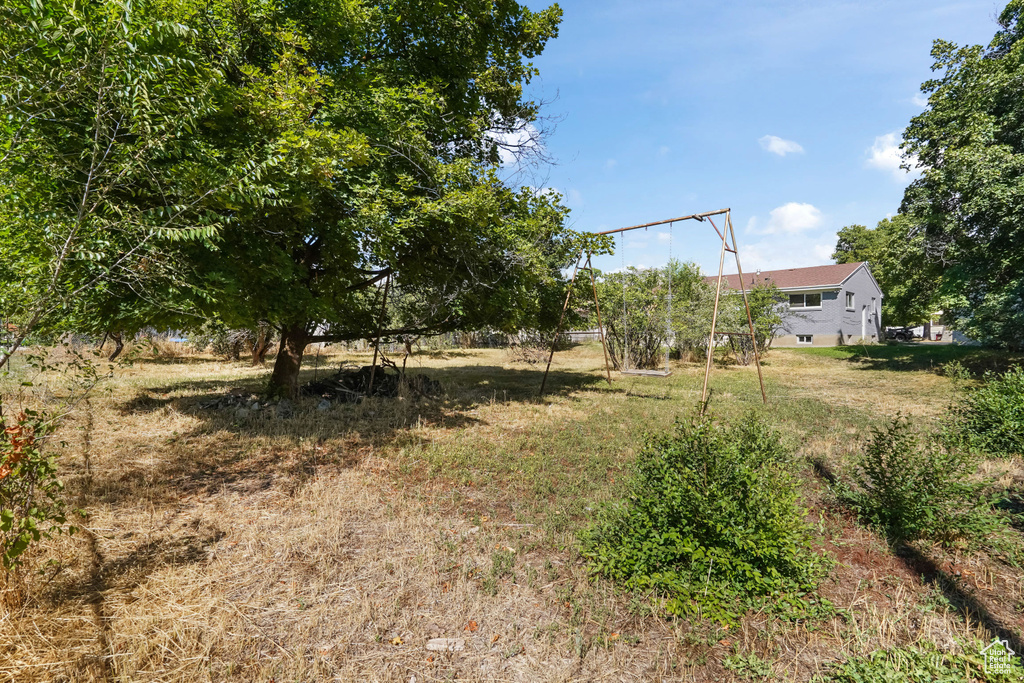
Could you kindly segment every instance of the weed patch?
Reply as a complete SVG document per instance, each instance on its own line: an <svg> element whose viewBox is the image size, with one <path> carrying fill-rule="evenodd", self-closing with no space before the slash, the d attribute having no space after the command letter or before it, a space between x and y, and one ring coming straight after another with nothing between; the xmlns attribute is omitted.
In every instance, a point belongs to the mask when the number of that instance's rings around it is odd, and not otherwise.
<svg viewBox="0 0 1024 683"><path fill-rule="evenodd" d="M62 495L63 485L58 476L55 456L44 453L41 447L50 427L49 422L43 417L32 411L24 411L7 419L0 410L0 562L6 570L18 563L20 555L26 551L30 544L63 532L74 533L75 526L66 526L67 518L66 503Z"/></svg>
<svg viewBox="0 0 1024 683"><path fill-rule="evenodd" d="M728 656L722 662L724 668L734 672L739 678L753 680L764 680L771 676L772 672L770 663L762 659L755 654L752 653L746 656L739 654Z"/></svg>
<svg viewBox="0 0 1024 683"><path fill-rule="evenodd" d="M840 664L828 675L816 677L813 683L974 683L979 680L988 683L1001 683L1019 679L1016 675L998 674L986 674L982 658L942 653L933 644L925 643L919 646L887 650L878 650L866 656L854 658Z"/></svg>

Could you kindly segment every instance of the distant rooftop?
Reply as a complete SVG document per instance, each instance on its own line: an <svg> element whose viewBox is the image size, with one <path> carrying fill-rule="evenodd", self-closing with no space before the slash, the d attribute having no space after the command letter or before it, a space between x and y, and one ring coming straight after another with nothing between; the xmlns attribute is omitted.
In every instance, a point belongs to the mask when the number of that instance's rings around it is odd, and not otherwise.
<svg viewBox="0 0 1024 683"><path fill-rule="evenodd" d="M766 282L772 282L781 289L791 289L838 286L865 262L849 263L756 272L744 273L744 288L749 289L756 284L762 284ZM732 289L740 289L739 274L723 275L723 283ZM704 277L706 281L713 283L717 281L717 275Z"/></svg>

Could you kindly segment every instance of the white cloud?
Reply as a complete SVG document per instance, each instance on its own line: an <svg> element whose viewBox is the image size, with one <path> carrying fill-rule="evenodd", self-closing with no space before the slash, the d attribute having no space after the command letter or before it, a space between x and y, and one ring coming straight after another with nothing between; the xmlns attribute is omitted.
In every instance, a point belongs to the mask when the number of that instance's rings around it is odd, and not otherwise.
<svg viewBox="0 0 1024 683"><path fill-rule="evenodd" d="M604 271L610 274L614 274L628 271L632 270L637 271L642 271L650 269L652 267L640 263L638 264L628 264L624 267L620 266L610 270Z"/></svg>
<svg viewBox="0 0 1024 683"><path fill-rule="evenodd" d="M918 93L911 98L911 102L916 106L921 107L926 107L928 104L928 98L922 94Z"/></svg>
<svg viewBox="0 0 1024 683"><path fill-rule="evenodd" d="M667 146L660 146L658 152L658 156L665 156L670 152L670 148Z"/></svg>
<svg viewBox="0 0 1024 683"><path fill-rule="evenodd" d="M803 147L795 141L788 140L772 135L765 135L758 140L760 145L764 150L783 157L791 153L804 153Z"/></svg>
<svg viewBox="0 0 1024 683"><path fill-rule="evenodd" d="M506 167L516 165L522 158L527 157L534 153L543 152L544 148L540 141L540 132L535 126L526 122L520 129L510 132L490 132L486 134L499 145L498 151L501 165Z"/></svg>
<svg viewBox="0 0 1024 683"><path fill-rule="evenodd" d="M605 163L605 168L609 170L613 169L617 165L617 161L614 159L608 159Z"/></svg>
<svg viewBox="0 0 1024 683"><path fill-rule="evenodd" d="M836 241L836 234L831 232L809 240L805 235L784 235L773 239L739 245L739 257L745 273L751 273L757 270L770 270L813 266L830 264Z"/></svg>
<svg viewBox="0 0 1024 683"><path fill-rule="evenodd" d="M668 243L672 241L672 237L671 233L667 232L656 232L658 242L663 243Z"/></svg>
<svg viewBox="0 0 1024 683"><path fill-rule="evenodd" d="M826 264L831 262L833 252L834 254L836 243L836 235L832 235L832 240L826 243L822 243L813 245L811 252L819 264Z"/></svg>
<svg viewBox="0 0 1024 683"><path fill-rule="evenodd" d="M810 203L789 202L770 211L767 223L762 227L756 217L752 217L747 223L747 231L762 234L795 234L820 227L823 221L822 212Z"/></svg>
<svg viewBox="0 0 1024 683"><path fill-rule="evenodd" d="M900 137L898 133L894 132L876 137L872 146L867 152L868 157L865 163L870 167L887 172L898 182L906 182L919 174L913 170L909 173L900 166L905 161L909 163L912 169L916 164L916 158L912 156L905 159L903 153L900 149Z"/></svg>

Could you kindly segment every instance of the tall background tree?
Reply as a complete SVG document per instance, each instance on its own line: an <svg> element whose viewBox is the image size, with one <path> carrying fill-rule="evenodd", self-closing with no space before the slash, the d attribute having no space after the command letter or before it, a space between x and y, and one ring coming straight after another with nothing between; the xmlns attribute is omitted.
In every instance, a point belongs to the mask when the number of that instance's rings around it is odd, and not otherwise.
<svg viewBox="0 0 1024 683"><path fill-rule="evenodd" d="M888 324L913 326L929 321L933 313L945 306L946 298L943 294L940 263L928 256L925 247L925 232L920 223L908 215L898 214L892 218L881 220L873 230L861 225L846 226L839 231L836 248L831 257L838 263L869 262L872 273L884 293L882 319Z"/></svg>
<svg viewBox="0 0 1024 683"><path fill-rule="evenodd" d="M913 119L904 134L904 151L919 161L923 174L908 187L900 213L921 227L922 253L942 271L942 291L958 328L982 341L1015 349L1024 348L1024 108L1024 27L1021 23L1024 1L1012 0L999 16L1000 28L990 45L961 47L942 40L936 41L932 51L937 78L924 83L921 90L929 95L929 108Z"/></svg>

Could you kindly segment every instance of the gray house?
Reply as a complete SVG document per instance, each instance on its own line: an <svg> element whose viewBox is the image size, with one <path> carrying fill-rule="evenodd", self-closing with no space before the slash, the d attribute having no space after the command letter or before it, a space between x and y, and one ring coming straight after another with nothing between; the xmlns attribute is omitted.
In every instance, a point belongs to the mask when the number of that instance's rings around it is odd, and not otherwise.
<svg viewBox="0 0 1024 683"><path fill-rule="evenodd" d="M852 343L879 342L882 338L881 306L883 295L866 262L851 263L759 272L744 275L744 285L748 289L759 283L773 282L789 300L782 304L785 311L783 327L773 341L773 346L782 347L815 346L834 346ZM723 277L731 289L740 289L739 276L734 274ZM718 277L709 277L712 284Z"/></svg>

